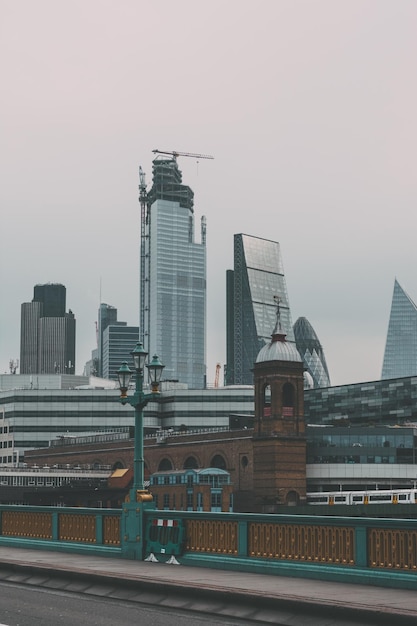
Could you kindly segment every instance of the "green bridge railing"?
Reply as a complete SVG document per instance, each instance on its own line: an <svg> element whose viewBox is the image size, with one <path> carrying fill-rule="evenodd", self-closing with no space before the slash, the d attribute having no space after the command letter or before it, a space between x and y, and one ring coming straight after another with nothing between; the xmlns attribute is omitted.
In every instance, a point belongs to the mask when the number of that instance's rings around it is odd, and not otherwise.
<svg viewBox="0 0 417 626"><path fill-rule="evenodd" d="M180 564L300 577L417 589L417 521L413 519L387 519L306 515L271 515L170 511L161 511L148 508L143 511L144 537L136 537L144 546L143 558L150 557L164 563L174 557ZM2 505L0 509L0 545L11 545L54 550L90 553L123 558L133 558L126 548L127 540L122 510L114 509L61 508Z"/></svg>

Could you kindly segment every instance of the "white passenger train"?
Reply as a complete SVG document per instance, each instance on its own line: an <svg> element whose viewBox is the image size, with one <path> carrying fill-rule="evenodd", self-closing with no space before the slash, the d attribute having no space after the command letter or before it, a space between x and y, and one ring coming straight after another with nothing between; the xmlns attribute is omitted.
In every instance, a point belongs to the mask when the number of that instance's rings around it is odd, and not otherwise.
<svg viewBox="0 0 417 626"><path fill-rule="evenodd" d="M417 488L405 489L353 491L321 492L311 492L307 493L307 504L312 505L357 505L361 504L365 505L372 504L417 504Z"/></svg>

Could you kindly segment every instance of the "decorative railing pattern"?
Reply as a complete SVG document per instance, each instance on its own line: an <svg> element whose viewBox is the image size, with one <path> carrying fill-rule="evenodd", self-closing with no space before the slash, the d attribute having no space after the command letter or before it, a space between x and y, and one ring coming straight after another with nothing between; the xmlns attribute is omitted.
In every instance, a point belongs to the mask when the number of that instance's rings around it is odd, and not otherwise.
<svg viewBox="0 0 417 626"><path fill-rule="evenodd" d="M125 514L124 510L1 505L0 510L0 544L41 548L50 543L49 549L67 551L117 555L127 558L142 558L153 551L162 559L174 555L186 563L233 569L243 567L248 571L283 573L289 575L335 578L350 581L369 581L370 571L376 581L384 580L385 584L404 585L417 590L417 530L415 520L307 515L279 515L177 511L161 511L145 506L139 516L139 504L134 516ZM133 536L133 542L143 541L134 556L126 547Z"/></svg>
<svg viewBox="0 0 417 626"><path fill-rule="evenodd" d="M369 561L368 562L370 567L417 571L417 530L384 529L379 528L368 530Z"/></svg>
<svg viewBox="0 0 417 626"><path fill-rule="evenodd" d="M186 551L195 552L211 553L230 554L238 554L238 532L237 522L220 520L186 520Z"/></svg>
<svg viewBox="0 0 417 626"><path fill-rule="evenodd" d="M69 513L59 514L59 541L69 541L91 543L96 543L96 519L95 515L88 515Z"/></svg>
<svg viewBox="0 0 417 626"><path fill-rule="evenodd" d="M105 545L116 546L120 546L121 540L120 541L121 533L121 520L120 516L114 516L104 515L103 522L103 542Z"/></svg>
<svg viewBox="0 0 417 626"><path fill-rule="evenodd" d="M121 511L106 509L90 509L51 507L35 507L6 505L0 507L0 537L25 539L29 541L42 540L55 542L58 550L58 542L66 542L104 549L102 547L120 549L121 545Z"/></svg>
<svg viewBox="0 0 417 626"><path fill-rule="evenodd" d="M249 540L248 551L250 557L258 557L302 561L343 564L354 565L354 528L347 527L267 523L250 523L249 528Z"/></svg>
<svg viewBox="0 0 417 626"><path fill-rule="evenodd" d="M2 536L27 538L32 539L52 539L52 513L48 512L36 512L23 510L21 511L3 511L1 518L1 532Z"/></svg>

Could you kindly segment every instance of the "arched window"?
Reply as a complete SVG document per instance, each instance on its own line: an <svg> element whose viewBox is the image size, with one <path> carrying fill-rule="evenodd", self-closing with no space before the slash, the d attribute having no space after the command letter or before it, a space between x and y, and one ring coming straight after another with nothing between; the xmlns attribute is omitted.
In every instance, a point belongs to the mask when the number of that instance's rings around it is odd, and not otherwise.
<svg viewBox="0 0 417 626"><path fill-rule="evenodd" d="M263 393L262 414L263 417L271 417L271 387L269 384L264 386Z"/></svg>
<svg viewBox="0 0 417 626"><path fill-rule="evenodd" d="M286 505L289 506L296 506L299 502L299 496L297 492L295 491L289 491L286 498Z"/></svg>
<svg viewBox="0 0 417 626"><path fill-rule="evenodd" d="M163 458L160 462L158 467L158 471L168 471L173 469L173 467L171 461L167 458Z"/></svg>
<svg viewBox="0 0 417 626"><path fill-rule="evenodd" d="M115 470L120 469L124 469L124 466L122 462L120 461L118 461L114 463L112 469Z"/></svg>
<svg viewBox="0 0 417 626"><path fill-rule="evenodd" d="M185 461L183 467L183 469L198 469L198 463L195 457L193 456L189 456Z"/></svg>
<svg viewBox="0 0 417 626"><path fill-rule="evenodd" d="M226 462L223 456L219 454L216 454L212 459L210 465L211 467L220 469L225 470L226 470Z"/></svg>
<svg viewBox="0 0 417 626"><path fill-rule="evenodd" d="M295 396L295 390L293 385L289 383L285 383L283 387L282 394L282 398L283 416L290 417L294 416Z"/></svg>

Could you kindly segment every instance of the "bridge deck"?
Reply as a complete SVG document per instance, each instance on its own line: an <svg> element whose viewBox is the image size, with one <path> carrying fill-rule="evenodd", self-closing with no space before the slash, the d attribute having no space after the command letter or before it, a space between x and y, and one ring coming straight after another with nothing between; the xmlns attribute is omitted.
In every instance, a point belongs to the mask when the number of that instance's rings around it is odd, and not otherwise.
<svg viewBox="0 0 417 626"><path fill-rule="evenodd" d="M338 619L337 623L362 625L369 624L417 624L417 596L416 591L373 586L246 573L162 563L141 562L122 559L25 549L0 547L0 580L40 586L45 586L141 602L149 602L167 606L219 613L242 619L249 618L277 624L303 624L307 615L309 625L322 624L324 615Z"/></svg>

